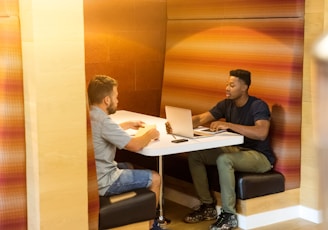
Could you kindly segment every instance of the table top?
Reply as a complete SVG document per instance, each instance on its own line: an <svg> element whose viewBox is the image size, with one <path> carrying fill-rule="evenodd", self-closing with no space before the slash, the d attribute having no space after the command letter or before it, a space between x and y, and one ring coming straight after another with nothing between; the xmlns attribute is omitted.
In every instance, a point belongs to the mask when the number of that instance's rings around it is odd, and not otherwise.
<svg viewBox="0 0 328 230"><path fill-rule="evenodd" d="M229 132L219 133L213 136L207 137L202 137L193 139L185 138L189 140L187 142L175 143L170 142L175 138L171 135L166 133L165 123L166 119L158 117L137 113L124 110L118 110L115 114L109 115L115 122L120 123L127 121L136 120L140 120L146 123L146 125L156 125L156 127L160 133L160 137L159 140L154 140L147 146L137 153L148 156L159 156L193 151L213 148L227 146L242 144L244 139L245 138L241 135ZM130 135L134 135L137 131L128 129L130 130L126 130ZM179 139L183 137L175 136Z"/></svg>

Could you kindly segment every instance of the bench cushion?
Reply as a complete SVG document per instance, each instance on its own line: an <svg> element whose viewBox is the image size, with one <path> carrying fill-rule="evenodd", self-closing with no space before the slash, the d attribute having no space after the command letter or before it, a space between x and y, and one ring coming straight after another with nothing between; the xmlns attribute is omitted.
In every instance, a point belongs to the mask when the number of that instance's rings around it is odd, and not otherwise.
<svg viewBox="0 0 328 230"><path fill-rule="evenodd" d="M115 202L111 202L109 197L100 196L99 228L100 229L107 229L138 222L143 221L154 219L156 215L156 200L155 193L146 188L142 189L134 190L135 195L129 198L125 199Z"/></svg>
<svg viewBox="0 0 328 230"><path fill-rule="evenodd" d="M243 200L257 197L276 193L285 191L285 178L281 173L274 170L264 173L253 173L239 172L235 172L236 184L236 194L237 198ZM220 192L219 178L218 173L216 166L207 166L207 170L209 181L210 186L212 190Z"/></svg>
<svg viewBox="0 0 328 230"><path fill-rule="evenodd" d="M236 194L237 198L243 200L265 195L267 195L285 191L285 178L282 173L275 170L264 173L245 173L237 172L235 173L236 179ZM181 154L168 155L163 158L164 174L178 179L192 183L192 179L190 174L187 157L188 157L188 153L179 153ZM156 170L156 162L151 162L155 159L152 157L145 157L141 155L127 152L124 152L124 154L120 154L121 160L125 161L133 159L133 164L142 164L143 167L147 167L151 168L151 165L155 166L154 170ZM220 192L219 178L218 173L216 166L207 166L207 170L210 189L214 191Z"/></svg>
<svg viewBox="0 0 328 230"><path fill-rule="evenodd" d="M285 189L285 181L284 176L280 173L274 170L264 173L245 173L237 172L235 173L236 179L236 194L238 198L243 200L275 193L283 192Z"/></svg>
<svg viewBox="0 0 328 230"><path fill-rule="evenodd" d="M237 198L243 200L265 195L267 195L285 191L285 179L283 175L279 172L274 170L264 173L249 173L235 172L236 182L236 194ZM164 161L165 174L185 181L192 182L187 159L187 154L178 154L170 156L165 156ZM214 191L220 192L219 177L218 172L216 166L206 166L207 171L210 189ZM180 167L175 167L178 165Z"/></svg>

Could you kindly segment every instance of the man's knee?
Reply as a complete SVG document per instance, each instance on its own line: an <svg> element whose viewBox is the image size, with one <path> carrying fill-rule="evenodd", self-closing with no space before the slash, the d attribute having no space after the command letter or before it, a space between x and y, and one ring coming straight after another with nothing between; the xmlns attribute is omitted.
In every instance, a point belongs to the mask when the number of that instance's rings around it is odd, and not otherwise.
<svg viewBox="0 0 328 230"><path fill-rule="evenodd" d="M152 184L155 186L159 186L161 183L161 178L159 174L157 172L153 171L152 172Z"/></svg>
<svg viewBox="0 0 328 230"><path fill-rule="evenodd" d="M191 162L201 161L201 152L196 151L194 152L190 152L188 156L188 161Z"/></svg>
<svg viewBox="0 0 328 230"><path fill-rule="evenodd" d="M190 152L188 155L188 159L187 157L188 161L188 164L190 165L194 164L192 163L196 161L196 156L195 152Z"/></svg>
<svg viewBox="0 0 328 230"><path fill-rule="evenodd" d="M227 166L227 165L232 163L230 155L232 154L230 153L223 153L219 155L216 160L216 163L219 168L223 168Z"/></svg>

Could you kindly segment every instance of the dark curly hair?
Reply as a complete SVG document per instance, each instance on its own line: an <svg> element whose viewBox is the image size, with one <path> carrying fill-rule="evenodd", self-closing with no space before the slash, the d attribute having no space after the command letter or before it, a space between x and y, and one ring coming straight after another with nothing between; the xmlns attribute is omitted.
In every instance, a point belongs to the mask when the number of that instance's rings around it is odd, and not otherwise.
<svg viewBox="0 0 328 230"><path fill-rule="evenodd" d="M251 73L249 71L241 69L237 69L235 70L231 70L230 72L230 76L234 76L237 77L245 82L246 85L248 85L248 88L251 84Z"/></svg>

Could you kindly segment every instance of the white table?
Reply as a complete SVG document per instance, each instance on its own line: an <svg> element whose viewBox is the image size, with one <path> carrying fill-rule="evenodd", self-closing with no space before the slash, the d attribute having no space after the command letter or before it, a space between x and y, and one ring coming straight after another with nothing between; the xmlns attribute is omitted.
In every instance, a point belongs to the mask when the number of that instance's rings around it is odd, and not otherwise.
<svg viewBox="0 0 328 230"><path fill-rule="evenodd" d="M210 137L206 137L193 139L189 139L187 142L177 143L173 143L170 141L174 140L174 137L166 132L165 124L166 120L162 118L123 110L120 110L110 116L115 122L120 123L127 121L134 120L139 120L143 121L148 125L156 125L156 127L160 133L160 137L159 140L154 140L147 146L137 153L147 156L159 156L159 173L163 182L163 173L162 156L166 155L199 150L215 148L220 147L233 145L242 144L244 140L243 136L235 133L227 132L220 133ZM160 220L164 218L163 216L162 199L163 183L161 183L159 203L160 213ZM136 132L133 130L126 130L132 135Z"/></svg>

